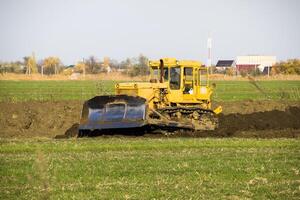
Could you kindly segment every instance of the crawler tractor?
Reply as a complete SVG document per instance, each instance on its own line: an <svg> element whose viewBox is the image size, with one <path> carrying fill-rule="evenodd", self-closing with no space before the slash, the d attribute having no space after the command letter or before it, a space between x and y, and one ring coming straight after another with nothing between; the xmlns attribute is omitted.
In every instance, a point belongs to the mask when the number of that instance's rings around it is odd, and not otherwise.
<svg viewBox="0 0 300 200"><path fill-rule="evenodd" d="M150 69L150 82L117 83L115 86L115 95L97 96L85 102L83 106L79 129L79 136L88 135L96 131L102 131L112 133L121 131L129 133L137 131L148 131L159 130L170 131L184 129L195 131L208 130L214 130L218 125L217 115L223 110L220 106L213 110L211 108L211 97L213 90L209 82L209 78L208 69L199 62L195 61L177 60L173 58L165 58L158 60L153 60L149 61L148 65Z"/></svg>

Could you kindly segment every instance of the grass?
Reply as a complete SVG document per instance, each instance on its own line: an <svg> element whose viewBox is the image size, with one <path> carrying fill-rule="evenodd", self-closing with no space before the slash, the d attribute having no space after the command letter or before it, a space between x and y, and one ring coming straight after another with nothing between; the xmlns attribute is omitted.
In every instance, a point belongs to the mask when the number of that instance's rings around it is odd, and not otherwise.
<svg viewBox="0 0 300 200"><path fill-rule="evenodd" d="M86 100L96 95L107 94L114 94L114 85L118 81L0 81L0 101L30 101L35 100L40 101L55 100L53 101L62 100ZM283 100L281 99L295 101L300 100L300 81L260 81L256 82L258 88L254 85L247 81L214 81L217 85L213 98L215 101L229 101L252 100Z"/></svg>
<svg viewBox="0 0 300 200"><path fill-rule="evenodd" d="M99 137L95 139L88 138L67 140L35 139L0 139L0 199L299 199L300 193L300 139L272 139L268 140L246 139L215 139L177 138L171 139ZM84 100L97 95L113 93L115 81L0 81L0 101L31 101ZM267 100L266 99L300 101L300 81L260 81L255 84L245 81L214 81L217 85L213 98L218 101Z"/></svg>
<svg viewBox="0 0 300 200"><path fill-rule="evenodd" d="M58 141L42 139L20 140L0 140L0 174L1 178L0 187L0 199L298 199L300 195L300 156L300 141L293 139L275 139L271 140L243 139L195 139L187 138L165 139L137 138L111 138L62 140Z"/></svg>
<svg viewBox="0 0 300 200"><path fill-rule="evenodd" d="M246 81L214 81L217 85L213 98L218 101L232 101L255 100L290 100L295 101L300 100L300 81L279 81L255 81L256 87L253 83Z"/></svg>
<svg viewBox="0 0 300 200"><path fill-rule="evenodd" d="M56 100L81 100L88 99L96 95L105 94L113 94L114 90L115 81L56 81L50 80L52 81L0 81L0 101L26 101L35 100L39 101Z"/></svg>

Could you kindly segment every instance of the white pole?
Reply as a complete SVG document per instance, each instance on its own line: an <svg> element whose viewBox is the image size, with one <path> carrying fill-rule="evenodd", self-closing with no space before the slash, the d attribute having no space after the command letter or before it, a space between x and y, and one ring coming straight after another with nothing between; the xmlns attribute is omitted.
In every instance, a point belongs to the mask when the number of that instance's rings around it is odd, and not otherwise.
<svg viewBox="0 0 300 200"><path fill-rule="evenodd" d="M210 67L210 72L212 75L212 64L211 55L212 41L211 37L209 37L207 41L208 54L207 67Z"/></svg>

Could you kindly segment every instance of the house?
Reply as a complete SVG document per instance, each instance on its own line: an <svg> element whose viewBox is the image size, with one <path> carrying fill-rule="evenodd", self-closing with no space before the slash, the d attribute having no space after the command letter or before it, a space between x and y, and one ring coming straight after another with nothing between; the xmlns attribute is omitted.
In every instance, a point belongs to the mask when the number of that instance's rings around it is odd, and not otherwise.
<svg viewBox="0 0 300 200"><path fill-rule="evenodd" d="M219 60L216 65L216 71L219 72L225 72L227 68L232 67L236 66L235 65L235 61L233 60Z"/></svg>

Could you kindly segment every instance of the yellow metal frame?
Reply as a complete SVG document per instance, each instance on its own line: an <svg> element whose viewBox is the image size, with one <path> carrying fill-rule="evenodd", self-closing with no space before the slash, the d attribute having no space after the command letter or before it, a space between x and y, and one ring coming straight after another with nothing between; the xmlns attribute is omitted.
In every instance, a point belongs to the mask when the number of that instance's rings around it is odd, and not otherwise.
<svg viewBox="0 0 300 200"><path fill-rule="evenodd" d="M152 109L159 108L167 106L195 106L207 109L211 109L211 96L213 92L212 88L209 84L209 77L208 68L203 66L201 62L188 60L183 60L179 61L174 58L163 58L159 60L151 60L148 64L150 68L151 77L152 81L148 82L124 83L116 84L116 94L125 94L129 95L140 96L147 99L149 107ZM170 81L170 70L174 67L180 67L180 89L171 89L169 81ZM168 80L164 80L160 82L160 72L159 74L161 68L168 68ZM188 80L184 80L187 76L184 75L184 68L192 68L192 78ZM192 92L185 93L185 86L192 84ZM216 114L220 113L223 109L220 107L214 110ZM158 72L156 75L154 72L156 69Z"/></svg>

